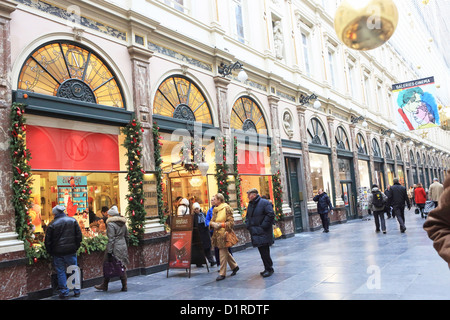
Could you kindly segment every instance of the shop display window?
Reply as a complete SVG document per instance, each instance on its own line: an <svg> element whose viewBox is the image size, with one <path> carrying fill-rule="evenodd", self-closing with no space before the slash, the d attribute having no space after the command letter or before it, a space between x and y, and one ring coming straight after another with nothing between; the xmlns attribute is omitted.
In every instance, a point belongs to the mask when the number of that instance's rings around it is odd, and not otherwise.
<svg viewBox="0 0 450 320"><path fill-rule="evenodd" d="M369 190L371 189L370 176L369 166L369 162L367 161L362 160L358 160L358 165L360 177L360 186Z"/></svg>
<svg viewBox="0 0 450 320"><path fill-rule="evenodd" d="M109 208L116 204L120 209L124 203L123 199L126 193L127 188L126 173L80 172L33 171L33 179L31 199L33 204L30 213L35 234L45 234L46 228L53 219L52 208L58 205L62 205L66 207L67 215L75 218L79 223L83 233L93 235L100 232L104 232L98 222L102 217L101 210L103 206Z"/></svg>
<svg viewBox="0 0 450 320"><path fill-rule="evenodd" d="M328 195L330 199L334 199L334 196L332 184L332 180L330 170L329 156L322 154L310 153L310 157L311 181L313 189L313 194L316 195L319 189L323 189Z"/></svg>

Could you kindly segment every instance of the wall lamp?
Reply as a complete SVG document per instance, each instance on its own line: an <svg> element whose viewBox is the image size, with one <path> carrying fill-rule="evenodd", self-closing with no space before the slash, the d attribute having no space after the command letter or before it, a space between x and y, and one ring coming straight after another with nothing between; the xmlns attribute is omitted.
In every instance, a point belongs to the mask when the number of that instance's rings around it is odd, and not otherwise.
<svg viewBox="0 0 450 320"><path fill-rule="evenodd" d="M392 129L381 129L381 133L382 135L386 135L386 136L390 134L390 138L394 138L395 136L395 134L394 134Z"/></svg>
<svg viewBox="0 0 450 320"><path fill-rule="evenodd" d="M313 93L309 96L308 96L301 94L299 100L300 104L303 105L307 104L311 100L315 100L313 106L315 109L319 109L321 106L321 104L319 100L318 101L318 96Z"/></svg>
<svg viewBox="0 0 450 320"><path fill-rule="evenodd" d="M247 74L243 68L243 64L241 62L237 61L231 65L227 65L222 62L218 68L218 72L223 76L227 76L231 74L233 70L241 70L238 75L238 79L242 82L244 82L248 79L248 75Z"/></svg>
<svg viewBox="0 0 450 320"><path fill-rule="evenodd" d="M353 116L351 116L351 122L354 124L358 123L359 121L363 121L362 124L362 125L364 128L368 127L368 123L366 122L365 117L361 116L357 117Z"/></svg>

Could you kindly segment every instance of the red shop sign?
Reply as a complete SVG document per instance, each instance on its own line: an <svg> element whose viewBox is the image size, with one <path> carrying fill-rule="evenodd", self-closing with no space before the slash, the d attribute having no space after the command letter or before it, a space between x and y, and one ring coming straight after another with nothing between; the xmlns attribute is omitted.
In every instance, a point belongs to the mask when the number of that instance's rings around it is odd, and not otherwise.
<svg viewBox="0 0 450 320"><path fill-rule="evenodd" d="M120 171L118 136L116 135L64 129L36 126L28 125L26 138L27 148L31 150L32 157L30 164L33 170L63 170L86 171Z"/></svg>

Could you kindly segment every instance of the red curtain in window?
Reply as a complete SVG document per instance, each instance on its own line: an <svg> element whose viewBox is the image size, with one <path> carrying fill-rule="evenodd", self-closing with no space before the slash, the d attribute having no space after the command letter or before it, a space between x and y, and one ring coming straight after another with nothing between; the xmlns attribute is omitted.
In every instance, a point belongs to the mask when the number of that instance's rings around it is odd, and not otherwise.
<svg viewBox="0 0 450 320"><path fill-rule="evenodd" d="M120 171L118 136L116 135L73 130L44 127L28 125L26 139L28 149L30 149L32 157L30 163L32 170L51 170L55 171L60 170L87 171Z"/></svg>
<svg viewBox="0 0 450 320"><path fill-rule="evenodd" d="M239 174L262 174L260 175L266 174L264 159L264 151L258 151L246 150L238 149L238 166Z"/></svg>

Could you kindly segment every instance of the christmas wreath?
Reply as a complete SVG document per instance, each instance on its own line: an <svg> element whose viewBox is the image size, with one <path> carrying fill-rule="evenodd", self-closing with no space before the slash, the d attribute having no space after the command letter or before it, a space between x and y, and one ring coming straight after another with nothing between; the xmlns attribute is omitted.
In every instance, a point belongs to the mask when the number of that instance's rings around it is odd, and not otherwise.
<svg viewBox="0 0 450 320"><path fill-rule="evenodd" d="M196 144L192 138L190 141L185 141L183 146L180 151L180 157L182 166L189 172L192 173L198 169L198 163L202 161L205 148Z"/></svg>

